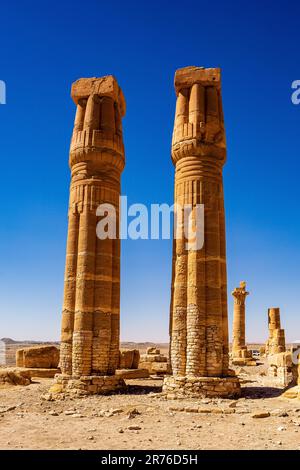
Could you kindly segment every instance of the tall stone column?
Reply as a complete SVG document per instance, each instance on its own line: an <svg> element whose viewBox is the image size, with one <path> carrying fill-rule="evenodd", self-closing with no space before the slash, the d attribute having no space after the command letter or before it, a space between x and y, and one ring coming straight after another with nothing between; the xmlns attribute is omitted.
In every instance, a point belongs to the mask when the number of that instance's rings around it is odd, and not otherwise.
<svg viewBox="0 0 300 470"><path fill-rule="evenodd" d="M269 336L268 340L266 344L266 355L272 355L280 353L285 352L286 348L285 343L285 331L281 327L280 312L280 308L268 308L268 320Z"/></svg>
<svg viewBox="0 0 300 470"><path fill-rule="evenodd" d="M244 352L242 352L247 350L246 344L245 331L245 304L246 296L250 294L246 290L246 282L241 282L239 287L235 288L231 295L234 297L233 327L232 353L232 357L243 357Z"/></svg>
<svg viewBox="0 0 300 470"><path fill-rule="evenodd" d="M222 170L226 157L226 147L221 95L220 70L197 67L187 67L176 71L175 77L175 89L177 98L172 146L172 158L175 168L175 204L177 215L176 238L173 242L173 266L170 321L170 355L173 376L166 378L163 387L165 391L192 396L237 396L241 392L238 380L229 369L229 358L225 228ZM196 248L189 241L189 237L186 233L184 219L185 207L190 206L190 221L194 228L197 223L197 208L200 204L204 206L204 245Z"/></svg>
<svg viewBox="0 0 300 470"><path fill-rule="evenodd" d="M125 115L125 102L123 94L113 75L99 78L81 78L72 85L72 97L77 107L70 151L71 184L70 188L69 219L65 277L64 302L62 320L60 366L62 374L56 377L56 383L64 388L78 388L95 393L99 393L122 386L122 380L114 375L119 360L120 284L120 244L118 228L120 185L121 176L125 163L121 118ZM96 228L101 216L97 216L96 211L100 204L108 204L114 209L116 217L116 238L97 238Z"/></svg>

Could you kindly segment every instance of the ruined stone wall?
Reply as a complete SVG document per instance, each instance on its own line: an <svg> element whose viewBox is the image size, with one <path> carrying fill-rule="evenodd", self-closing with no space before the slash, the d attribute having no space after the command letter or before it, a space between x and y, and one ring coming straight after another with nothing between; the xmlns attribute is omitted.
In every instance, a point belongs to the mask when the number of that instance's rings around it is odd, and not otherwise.
<svg viewBox="0 0 300 470"><path fill-rule="evenodd" d="M120 351L119 358L119 363L118 368L121 369L138 369L139 366L140 356L139 350L135 349L131 349L133 350L124 350Z"/></svg>
<svg viewBox="0 0 300 470"><path fill-rule="evenodd" d="M49 344L33 342L28 341L26 342L19 341L21 342L13 341L12 342L8 341L8 342L0 340L0 365L5 366L14 366L18 365L16 361L16 355L18 350L26 348L32 348L44 346L54 346L59 349L59 344Z"/></svg>
<svg viewBox="0 0 300 470"><path fill-rule="evenodd" d="M19 349L16 352L16 363L17 367L34 368L44 368L46 369L57 368L59 363L59 349L55 346L37 346L29 348Z"/></svg>
<svg viewBox="0 0 300 470"><path fill-rule="evenodd" d="M170 373L170 365L167 356L161 354L160 349L153 347L149 347L146 352L146 353L141 355L139 367L148 370L150 374L155 375L165 375Z"/></svg>

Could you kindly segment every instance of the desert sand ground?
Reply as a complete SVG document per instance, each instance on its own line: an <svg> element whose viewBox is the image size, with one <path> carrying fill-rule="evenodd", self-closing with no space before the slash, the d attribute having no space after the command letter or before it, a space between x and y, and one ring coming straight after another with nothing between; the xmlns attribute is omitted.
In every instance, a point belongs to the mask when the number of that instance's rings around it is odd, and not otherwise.
<svg viewBox="0 0 300 470"><path fill-rule="evenodd" d="M0 389L0 449L174 449L300 449L300 402L280 398L282 389L278 388L264 375L265 365L255 367L244 367L240 372L243 394L239 400L215 400L201 399L167 400L159 395L161 388L162 380L144 379L128 381L128 390L124 393L111 396L91 396L83 398L71 398L49 401L43 398L52 383L52 379L37 379L29 386L11 386ZM253 414L270 413L268 417L254 418ZM196 412L198 407L203 412Z"/></svg>

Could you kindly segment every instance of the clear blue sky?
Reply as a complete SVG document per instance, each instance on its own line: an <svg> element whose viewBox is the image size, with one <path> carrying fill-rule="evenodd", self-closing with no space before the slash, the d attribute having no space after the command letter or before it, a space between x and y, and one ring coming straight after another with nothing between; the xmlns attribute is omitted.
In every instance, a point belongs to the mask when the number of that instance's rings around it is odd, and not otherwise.
<svg viewBox="0 0 300 470"><path fill-rule="evenodd" d="M247 300L247 340L265 341L267 334L267 307L280 306L288 340L300 339L299 286L300 259L299 240L300 107L291 103L291 82L300 78L299 55L299 4L273 0L255 1L127 1L15 1L1 3L0 54L0 79L7 83L7 104L0 107L1 162L0 299L0 335L22 339L59 340L64 270L69 180L68 153L75 108L70 96L70 84L80 77L114 74L122 87L127 101L127 114L123 123L127 163L122 180L122 189L132 203L173 203L173 167L169 156L175 104L173 77L177 68L190 65L222 68L223 98L228 149L228 161L224 170L229 292L242 280L246 280L251 294ZM171 241L124 241L122 245L121 336L123 340L167 341L168 336L171 260ZM232 300L229 294L229 319L231 330Z"/></svg>

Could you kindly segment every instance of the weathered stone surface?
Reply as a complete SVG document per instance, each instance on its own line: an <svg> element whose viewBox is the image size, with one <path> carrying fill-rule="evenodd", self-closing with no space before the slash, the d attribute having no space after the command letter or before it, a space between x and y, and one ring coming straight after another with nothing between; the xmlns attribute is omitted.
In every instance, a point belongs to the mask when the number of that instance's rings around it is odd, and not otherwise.
<svg viewBox="0 0 300 470"><path fill-rule="evenodd" d="M76 105L78 105L81 99L88 99L90 95L95 95L106 96L111 98L118 103L122 118L125 114L126 110L126 105L123 93L116 80L112 75L108 75L100 78L95 77L91 78L83 78L79 79L75 82L72 85L71 95Z"/></svg>
<svg viewBox="0 0 300 470"><path fill-rule="evenodd" d="M132 365L132 369L138 369L139 367L140 357L140 353L138 349L134 349L134 353Z"/></svg>
<svg viewBox="0 0 300 470"><path fill-rule="evenodd" d="M29 372L27 371L10 368L2 368L4 369L0 369L0 386L11 385L29 385L31 382L31 378Z"/></svg>
<svg viewBox="0 0 300 470"><path fill-rule="evenodd" d="M16 361L16 356L18 350L26 349L39 346L55 346L59 347L58 343L41 342L41 343L25 341L16 341L10 338L2 338L0 341L0 365L8 367L13 367L17 366ZM23 359L20 360L23 361Z"/></svg>
<svg viewBox="0 0 300 470"><path fill-rule="evenodd" d="M170 374L171 370L170 371L170 366L168 362L156 362L150 361L152 362L140 362L139 367L143 369L147 369L151 375L161 375Z"/></svg>
<svg viewBox="0 0 300 470"><path fill-rule="evenodd" d="M297 386L287 389L282 395L282 397L289 399L299 399L300 401L300 385L297 385Z"/></svg>
<svg viewBox="0 0 300 470"><path fill-rule="evenodd" d="M277 382L281 385L286 386L292 383L297 384L297 365L293 363L292 353L289 351L281 353L268 356L268 365L269 363L268 372L268 376L275 378Z"/></svg>
<svg viewBox="0 0 300 470"><path fill-rule="evenodd" d="M252 418L257 419L266 418L270 417L270 413L268 412L256 412L258 413L254 413L250 416L252 416Z"/></svg>
<svg viewBox="0 0 300 470"><path fill-rule="evenodd" d="M159 375L157 376L168 374L170 373L170 366L168 362L168 358L164 355L160 353L160 349L153 347L148 347L146 353L141 355L140 359L139 368L143 368L148 370L150 374L155 375Z"/></svg>
<svg viewBox="0 0 300 470"><path fill-rule="evenodd" d="M266 346L262 346L259 348L259 352L261 357L265 356L266 352Z"/></svg>
<svg viewBox="0 0 300 470"><path fill-rule="evenodd" d="M18 368L17 370L21 373L26 372L29 377L32 378L54 378L56 374L60 373L60 369L56 368Z"/></svg>
<svg viewBox="0 0 300 470"><path fill-rule="evenodd" d="M159 349L155 347L148 347L146 351L146 354L149 355L160 355L160 349Z"/></svg>
<svg viewBox="0 0 300 470"><path fill-rule="evenodd" d="M175 75L174 82L175 89L177 96L182 89L191 88L195 84L199 84L203 86L213 86L219 89L221 88L221 72L219 68L208 68L192 66L188 66L177 70Z"/></svg>
<svg viewBox="0 0 300 470"><path fill-rule="evenodd" d="M292 350L290 353L292 362L293 380L297 385L295 386L290 388L284 392L282 396L285 398L295 399L299 399L300 401L300 354ZM279 360L281 365L282 364L281 359L282 361L281 357ZM299 351L298 348L297 351ZM286 355L288 354L287 352Z"/></svg>
<svg viewBox="0 0 300 470"><path fill-rule="evenodd" d="M151 363L151 372L152 374L161 375L170 374L171 372L171 371L169 363L165 362L153 362L155 363Z"/></svg>
<svg viewBox="0 0 300 470"><path fill-rule="evenodd" d="M300 363L299 361L296 371L297 369L297 374L296 381L297 385L288 389L284 392L282 396L285 398L292 399L296 399L300 400ZM300 360L300 355L299 358Z"/></svg>
<svg viewBox="0 0 300 470"><path fill-rule="evenodd" d="M220 84L220 69L205 69L201 67L187 67L177 71L175 75L175 87L177 98L172 147L172 158L175 168L175 203L179 208L176 215L179 220L175 229L176 237L173 242L173 266L170 323L170 346L171 366L174 377L208 377L215 378L228 376L229 358L225 230L224 204L222 170L226 157L226 146ZM180 222L180 217L185 206L190 205L191 209L190 218L191 226L197 223L197 204L204 204L204 243L202 247L193 245L185 232L184 223ZM205 393L217 396L228 395L228 390L222 391L208 386L207 391L202 381L198 388L200 396ZM239 393L238 379L232 379L227 383L234 384L234 394ZM171 388L169 378L166 378L165 388ZM192 387L196 393L197 387Z"/></svg>
<svg viewBox="0 0 300 470"><path fill-rule="evenodd" d="M59 349L55 346L37 346L33 347L20 349L16 351L16 363L17 367L34 368L55 369L58 367L59 359Z"/></svg>
<svg viewBox="0 0 300 470"><path fill-rule="evenodd" d="M131 369L132 367L134 352L133 350L123 350L125 351L120 351L120 357L119 368L122 369Z"/></svg>
<svg viewBox="0 0 300 470"><path fill-rule="evenodd" d="M173 399L185 397L190 398L208 397L215 398L213 397L230 398L238 398L240 395L240 384L237 377L228 377L224 378L218 377L184 377L168 376L170 377L165 377L163 385L163 391L169 398L169 393ZM198 412L202 412L198 408Z"/></svg>
<svg viewBox="0 0 300 470"><path fill-rule="evenodd" d="M23 353L24 353L23 349L17 349L15 355L15 362L17 367L23 367L24 365L24 357Z"/></svg>
<svg viewBox="0 0 300 470"><path fill-rule="evenodd" d="M125 380L126 379L130 379L147 378L149 377L149 373L148 369L142 368L138 368L140 369L117 369L115 373L118 377L119 376Z"/></svg>
<svg viewBox="0 0 300 470"><path fill-rule="evenodd" d="M255 360L251 359L251 357L247 358L235 358L231 360L232 365L243 367L244 366L256 366L257 364Z"/></svg>
<svg viewBox="0 0 300 470"><path fill-rule="evenodd" d="M266 344L266 355L272 355L280 353L285 352L286 348L285 343L285 333L284 329L281 329L280 312L280 308L268 308L268 318L269 336L268 340Z"/></svg>
<svg viewBox="0 0 300 470"><path fill-rule="evenodd" d="M136 349L132 349L134 350L126 350L120 351L119 365L119 369L137 369L139 364L140 354L138 350Z"/></svg>
<svg viewBox="0 0 300 470"><path fill-rule="evenodd" d="M120 264L120 241L118 231L118 221L115 235L105 239L98 238L95 231L101 216L95 213L100 204L108 204L114 208L117 222L119 215L119 201L121 176L125 163L121 118L125 113L125 101L119 86L113 75L99 78L83 78L74 83L72 87L72 96L77 108L71 144L69 161L72 177L70 191L68 237L66 259L64 301L62 319L60 365L63 375L79 377L93 375L113 375L119 364ZM94 393L94 389L84 387L86 391Z"/></svg>
<svg viewBox="0 0 300 470"><path fill-rule="evenodd" d="M142 354L140 358L140 362L159 362L157 363L163 362L167 362L167 357L161 354Z"/></svg>
<svg viewBox="0 0 300 470"><path fill-rule="evenodd" d="M54 386L51 387L50 392L54 394L57 393L84 394L95 394L104 395L109 394L113 392L117 392L125 389L126 385L122 377L118 375L102 376L81 376L80 378L67 375L60 374L55 377L55 381Z"/></svg>

